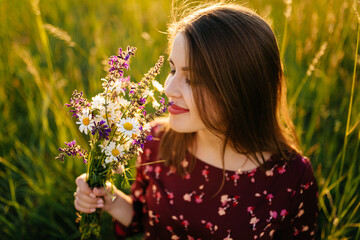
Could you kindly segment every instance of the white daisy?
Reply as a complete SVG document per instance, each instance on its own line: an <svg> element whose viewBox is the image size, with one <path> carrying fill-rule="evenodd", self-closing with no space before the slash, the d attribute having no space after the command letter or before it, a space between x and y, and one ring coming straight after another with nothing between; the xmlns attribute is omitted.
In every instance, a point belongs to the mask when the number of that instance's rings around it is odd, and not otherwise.
<svg viewBox="0 0 360 240"><path fill-rule="evenodd" d="M96 121L99 122L103 120L107 123L111 125L112 123L112 122L116 121L120 114L118 110L118 106L113 103L114 102L109 102L107 107L104 106L99 109L99 115L96 116Z"/></svg>
<svg viewBox="0 0 360 240"><path fill-rule="evenodd" d="M93 109L99 109L99 110L104 107L105 102L105 98L102 96L100 95L102 94L100 94L96 95L96 96L92 98L92 102L91 105Z"/></svg>
<svg viewBox="0 0 360 240"><path fill-rule="evenodd" d="M164 91L164 88L158 81L154 80L153 79L152 84L157 91L162 92Z"/></svg>
<svg viewBox="0 0 360 240"><path fill-rule="evenodd" d="M117 80L110 88L110 89L108 90L113 91L118 95L125 95L124 87L125 87L123 82L119 80Z"/></svg>
<svg viewBox="0 0 360 240"><path fill-rule="evenodd" d="M116 145L116 143L114 142L110 142L108 146L105 147L105 153L107 156L106 160L105 158L105 163L107 164L111 162L116 161L116 157L124 155L123 154L123 149L121 145Z"/></svg>
<svg viewBox="0 0 360 240"><path fill-rule="evenodd" d="M93 125L92 115L90 113L89 115L89 110L88 108L84 108L82 112L82 115L79 115L79 121L77 122L76 123L80 125L79 128L80 132L84 132L87 135L89 130L90 132Z"/></svg>
<svg viewBox="0 0 360 240"><path fill-rule="evenodd" d="M99 145L101 149L101 152L105 152L106 151L106 147L109 141L107 140L105 140L100 144Z"/></svg>
<svg viewBox="0 0 360 240"><path fill-rule="evenodd" d="M117 123L118 128L118 132L119 131L123 133L130 138L131 138L139 134L139 125L136 119L128 118L124 119L121 119L120 122Z"/></svg>

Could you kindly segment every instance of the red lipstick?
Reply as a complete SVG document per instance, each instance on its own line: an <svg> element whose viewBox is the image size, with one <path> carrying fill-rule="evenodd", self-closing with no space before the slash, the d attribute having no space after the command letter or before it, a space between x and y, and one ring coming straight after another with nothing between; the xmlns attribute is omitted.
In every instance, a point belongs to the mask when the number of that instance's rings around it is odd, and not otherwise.
<svg viewBox="0 0 360 240"><path fill-rule="evenodd" d="M189 112L189 109L186 109L178 106L174 104L170 105L172 106L169 106L168 110L170 114L180 114L184 113Z"/></svg>

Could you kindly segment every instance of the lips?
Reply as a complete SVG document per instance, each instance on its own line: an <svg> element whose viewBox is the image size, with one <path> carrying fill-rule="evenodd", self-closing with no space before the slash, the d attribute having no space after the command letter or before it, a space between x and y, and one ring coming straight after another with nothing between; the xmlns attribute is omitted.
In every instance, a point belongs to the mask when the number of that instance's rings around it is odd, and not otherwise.
<svg viewBox="0 0 360 240"><path fill-rule="evenodd" d="M172 106L169 106L168 110L170 114L182 114L190 111L188 110L190 109L186 109L178 106L174 104L170 105Z"/></svg>

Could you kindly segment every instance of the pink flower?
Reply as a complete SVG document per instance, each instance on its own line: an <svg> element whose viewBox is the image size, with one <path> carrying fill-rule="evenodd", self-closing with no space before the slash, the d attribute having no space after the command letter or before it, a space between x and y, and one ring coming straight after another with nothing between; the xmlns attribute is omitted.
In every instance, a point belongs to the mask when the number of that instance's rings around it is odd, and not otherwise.
<svg viewBox="0 0 360 240"><path fill-rule="evenodd" d="M196 195L195 198L196 203L201 203L203 201L201 197L202 196Z"/></svg>
<svg viewBox="0 0 360 240"><path fill-rule="evenodd" d="M300 233L300 230L299 230L295 228L294 227L294 231L293 235L296 236Z"/></svg>
<svg viewBox="0 0 360 240"><path fill-rule="evenodd" d="M183 220L181 224L186 228L188 225L189 227L189 222L186 220L184 220L184 222Z"/></svg>
<svg viewBox="0 0 360 240"><path fill-rule="evenodd" d="M284 174L282 173L286 172L286 169L282 166L280 167L277 168L277 169L280 174Z"/></svg>
<svg viewBox="0 0 360 240"><path fill-rule="evenodd" d="M150 148L146 148L145 151L144 151L147 158L149 157L151 153L151 149Z"/></svg>
<svg viewBox="0 0 360 240"><path fill-rule="evenodd" d="M306 191L310 186L309 182L308 182L304 185L303 186Z"/></svg>
<svg viewBox="0 0 360 240"><path fill-rule="evenodd" d="M281 215L282 217L286 217L284 216L288 215L288 213L286 209L285 209L281 210L280 216Z"/></svg>
<svg viewBox="0 0 360 240"><path fill-rule="evenodd" d="M160 166L156 166L155 169L156 174L157 173L161 173L162 171L161 167Z"/></svg>
<svg viewBox="0 0 360 240"><path fill-rule="evenodd" d="M231 178L233 180L238 180L240 178L238 174L236 173L232 175Z"/></svg>
<svg viewBox="0 0 360 240"><path fill-rule="evenodd" d="M160 199L161 197L161 193L160 192L156 192L156 198Z"/></svg>
<svg viewBox="0 0 360 240"><path fill-rule="evenodd" d="M247 210L250 214L254 209L254 207L253 206L249 206L247 209Z"/></svg>
<svg viewBox="0 0 360 240"><path fill-rule="evenodd" d="M276 217L277 219L277 212L275 211L270 211L270 216L275 219Z"/></svg>
<svg viewBox="0 0 360 240"><path fill-rule="evenodd" d="M212 228L213 224L211 222L207 222L206 224L206 228L210 228L208 229Z"/></svg>
<svg viewBox="0 0 360 240"><path fill-rule="evenodd" d="M145 170L144 168L145 174L153 171L153 167L149 165L145 166Z"/></svg>
<svg viewBox="0 0 360 240"><path fill-rule="evenodd" d="M271 200L274 196L272 194L268 194L266 197L266 199L270 200L271 202Z"/></svg>
<svg viewBox="0 0 360 240"><path fill-rule="evenodd" d="M169 199L173 199L174 198L174 194L172 192L168 192L167 195L168 200Z"/></svg>
<svg viewBox="0 0 360 240"><path fill-rule="evenodd" d="M203 176L207 176L209 174L209 170L205 169L203 171L202 169L202 174Z"/></svg>

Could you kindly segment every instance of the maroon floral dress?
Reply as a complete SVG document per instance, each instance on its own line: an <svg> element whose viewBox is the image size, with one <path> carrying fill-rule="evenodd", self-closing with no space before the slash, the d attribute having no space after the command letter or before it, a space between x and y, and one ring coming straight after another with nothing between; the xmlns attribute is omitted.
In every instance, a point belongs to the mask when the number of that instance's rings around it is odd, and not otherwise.
<svg viewBox="0 0 360 240"><path fill-rule="evenodd" d="M115 232L119 238L140 231L144 233L144 239L184 239L188 240L233 239L314 239L318 212L318 186L309 160L299 154L291 162L283 162L277 154L268 159L271 169L263 171L258 168L244 172L225 171L225 184L217 195L223 176L223 170L197 159L194 169L184 177L177 175L173 167L168 167L161 163L138 166L136 180L132 186L132 194L134 213L132 222L127 229L115 220ZM154 140L146 144L141 159L142 163L157 161L158 157L159 140ZM152 128L152 134L156 137L159 133L159 125ZM183 159L182 166L186 169L189 160ZM192 156L188 152L188 157Z"/></svg>

